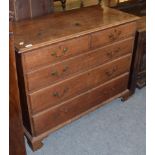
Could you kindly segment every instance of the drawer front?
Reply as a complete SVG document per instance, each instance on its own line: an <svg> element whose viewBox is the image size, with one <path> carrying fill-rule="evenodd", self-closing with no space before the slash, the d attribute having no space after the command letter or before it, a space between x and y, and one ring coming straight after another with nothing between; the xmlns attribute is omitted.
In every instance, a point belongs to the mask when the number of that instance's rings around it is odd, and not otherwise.
<svg viewBox="0 0 155 155"><path fill-rule="evenodd" d="M105 85L100 85L100 86L85 93L75 98L64 103L64 104L50 110L37 116L33 116L33 118L35 134L38 135L46 131L56 127L70 120L87 111L93 107L100 105L102 102L122 92L127 89L128 81L128 74L124 74L123 76L119 77L116 79L104 84Z"/></svg>
<svg viewBox="0 0 155 155"><path fill-rule="evenodd" d="M107 61L112 60L125 54L130 53L132 52L133 42L134 41L133 38L131 38L126 40L118 42L114 44L95 50L94 51L83 54L80 55L67 60L60 63L54 64L42 69L26 74L28 86L28 90L30 91L34 91L47 86L64 79L65 78L74 74L77 73L90 69L94 67L102 64Z"/></svg>
<svg viewBox="0 0 155 155"><path fill-rule="evenodd" d="M78 95L88 90L117 76L129 71L131 59L131 55L127 55L127 56L122 57L112 62L105 64L81 74L78 75L66 80L56 84L49 87L33 93L29 95L32 110L33 114L50 107L54 106L68 99Z"/></svg>
<svg viewBox="0 0 155 155"><path fill-rule="evenodd" d="M76 54L84 52L89 50L90 42L90 36L86 35L88 36L85 36L77 38L56 44L50 45L52 46L45 47L35 50L25 53L24 54L24 64L26 72L28 72L39 68L40 67L51 64L58 61L62 60Z"/></svg>
<svg viewBox="0 0 155 155"><path fill-rule="evenodd" d="M120 26L114 27L113 28L100 31L97 32L92 34L91 44L92 48L94 48L102 46L112 42L114 42L124 38L130 37L135 35L136 28L136 24L134 21L133 23L125 24Z"/></svg>

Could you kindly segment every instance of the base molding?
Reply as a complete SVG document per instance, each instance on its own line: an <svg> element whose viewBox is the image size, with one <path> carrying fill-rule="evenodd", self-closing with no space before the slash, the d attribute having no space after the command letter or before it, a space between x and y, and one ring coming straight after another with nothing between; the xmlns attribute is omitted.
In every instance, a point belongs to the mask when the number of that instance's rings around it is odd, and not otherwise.
<svg viewBox="0 0 155 155"><path fill-rule="evenodd" d="M130 91L129 90L128 88L127 90L123 91L123 92L118 94L111 98L105 101L104 101L99 105L95 106L88 110L73 118L63 123L58 126L55 126L57 127L50 129L52 130L49 130L38 136L32 136L26 129L25 127L24 129L25 135L27 139L27 141L30 147L33 151L35 151L39 149L43 146L42 140L48 136L50 134L66 125L72 122L89 113L90 112L91 112L99 108L115 99L120 98L121 98L121 101L126 101L131 95Z"/></svg>

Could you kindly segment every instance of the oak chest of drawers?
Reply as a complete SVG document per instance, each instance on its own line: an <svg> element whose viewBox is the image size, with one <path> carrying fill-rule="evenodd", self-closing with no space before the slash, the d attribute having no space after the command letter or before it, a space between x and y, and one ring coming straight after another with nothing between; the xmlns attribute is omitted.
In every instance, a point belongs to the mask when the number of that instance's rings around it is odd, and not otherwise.
<svg viewBox="0 0 155 155"><path fill-rule="evenodd" d="M135 35L137 17L126 13L107 8L102 9L101 7L95 6L61 13L57 13L41 17L31 20L27 20L14 23L15 42L19 81L21 101L23 120L25 128L25 133L29 143L34 150L42 146L41 140L49 134L57 129L87 113L116 98L120 97L127 98L130 93L128 85L130 74L130 68L132 57L133 44Z"/></svg>

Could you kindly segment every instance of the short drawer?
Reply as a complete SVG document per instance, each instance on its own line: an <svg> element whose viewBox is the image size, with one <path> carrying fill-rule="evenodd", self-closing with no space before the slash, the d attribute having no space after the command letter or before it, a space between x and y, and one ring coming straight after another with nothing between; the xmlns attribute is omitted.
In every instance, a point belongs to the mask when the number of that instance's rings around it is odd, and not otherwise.
<svg viewBox="0 0 155 155"><path fill-rule="evenodd" d="M36 50L30 51L26 53L24 53L24 67L26 72L27 72L40 68L40 67L48 65L58 61L60 61L64 59L77 54L80 53L84 52L89 50L90 40L90 36L86 35L87 36L81 36L83 37L76 38L66 41L51 45L51 46L44 47Z"/></svg>
<svg viewBox="0 0 155 155"><path fill-rule="evenodd" d="M128 39L121 41L115 43L87 53L79 55L61 62L62 63L59 63L53 64L41 69L31 72L26 74L26 78L28 85L27 84L29 92L30 91L34 91L42 88L52 84L70 76L71 76L76 73L82 72L102 64L108 61L112 60L128 53L130 53L132 52L133 44L134 39L133 38L129 38L131 39Z"/></svg>
<svg viewBox="0 0 155 155"><path fill-rule="evenodd" d="M103 65L101 65L93 69L83 73L55 84L46 88L40 90L36 92L29 94L29 97L32 110L32 113L36 113L52 106L54 106L60 104L60 103L73 97L85 92L90 89L113 78L126 72L129 72L131 60L131 54L124 56L116 60Z"/></svg>
<svg viewBox="0 0 155 155"><path fill-rule="evenodd" d="M122 25L114 27L113 28L99 31L92 34L91 45L92 48L94 48L102 46L112 42L114 42L124 38L133 36L135 35L136 27L136 23L134 22L131 23Z"/></svg>
<svg viewBox="0 0 155 155"><path fill-rule="evenodd" d="M63 125L68 121L71 122L71 120L80 116L81 116L82 113L86 112L92 108L96 106L98 106L104 101L126 90L127 90L128 80L128 74L124 74L124 75L97 87L75 98L68 101L57 107L50 109L47 111L38 115L33 116L34 128L36 136L46 131L51 130L58 127L59 125L59 127Z"/></svg>

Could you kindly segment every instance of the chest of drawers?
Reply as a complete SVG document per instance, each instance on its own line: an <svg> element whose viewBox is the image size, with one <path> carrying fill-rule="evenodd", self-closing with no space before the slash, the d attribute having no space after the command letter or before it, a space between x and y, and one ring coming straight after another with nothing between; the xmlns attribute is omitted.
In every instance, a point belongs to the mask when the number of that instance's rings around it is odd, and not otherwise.
<svg viewBox="0 0 155 155"><path fill-rule="evenodd" d="M130 93L130 89L128 85L130 77L130 67L132 59L132 53L135 34L137 17L126 13L107 8L103 9L97 6L70 11L63 13L58 13L49 15L31 20L27 20L14 23L16 54L20 92L22 112L25 129L25 133L29 143L34 151L42 145L41 140L49 134L57 129L112 100L119 97L127 98Z"/></svg>

